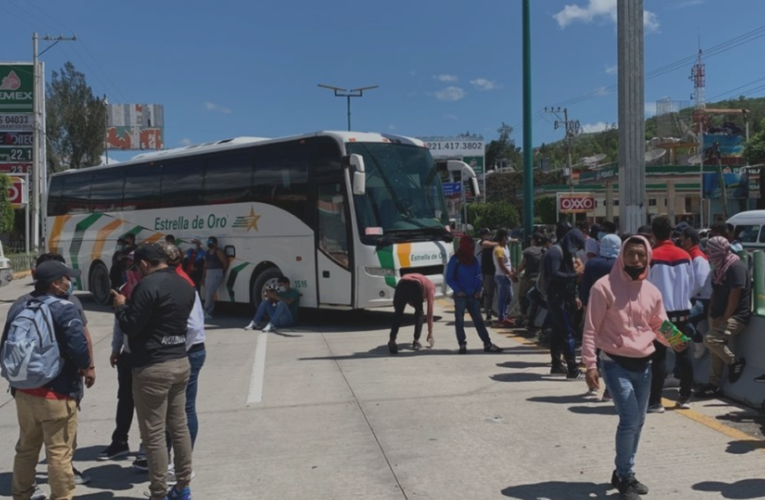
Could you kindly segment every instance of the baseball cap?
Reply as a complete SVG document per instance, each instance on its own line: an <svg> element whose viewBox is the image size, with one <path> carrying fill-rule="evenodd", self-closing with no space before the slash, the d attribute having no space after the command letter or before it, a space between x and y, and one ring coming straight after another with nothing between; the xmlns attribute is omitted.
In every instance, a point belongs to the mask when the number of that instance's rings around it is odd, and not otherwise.
<svg viewBox="0 0 765 500"><path fill-rule="evenodd" d="M677 224L673 230L673 233L678 235L680 234L684 234L684 231L688 228L693 228L686 222L684 221Z"/></svg>
<svg viewBox="0 0 765 500"><path fill-rule="evenodd" d="M700 237L698 231L691 226L687 225L683 230L681 234L687 238L689 238L694 244L698 244L700 241Z"/></svg>
<svg viewBox="0 0 765 500"><path fill-rule="evenodd" d="M638 232L636 233L639 235L651 237L653 233L650 225L643 225L638 228Z"/></svg>
<svg viewBox="0 0 765 500"><path fill-rule="evenodd" d="M141 245L135 252L134 261L137 263L141 261L145 261L149 262L154 261L168 261L168 256L164 249L160 244L152 242Z"/></svg>
<svg viewBox="0 0 765 500"><path fill-rule="evenodd" d="M72 278L81 277L81 270L69 268L61 262L53 260L52 261L44 262L35 268L35 281L38 283L51 283L65 276Z"/></svg>

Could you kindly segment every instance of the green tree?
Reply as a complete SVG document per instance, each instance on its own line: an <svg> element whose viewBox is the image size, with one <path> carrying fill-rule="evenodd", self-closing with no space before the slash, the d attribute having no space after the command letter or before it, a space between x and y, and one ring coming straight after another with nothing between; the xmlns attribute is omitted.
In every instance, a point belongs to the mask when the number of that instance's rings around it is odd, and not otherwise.
<svg viewBox="0 0 765 500"><path fill-rule="evenodd" d="M556 224L556 197L546 196L548 197L536 198L535 201L535 205L534 209L535 219L538 218L540 224Z"/></svg>
<svg viewBox="0 0 765 500"><path fill-rule="evenodd" d="M468 208L468 219L475 229L486 227L492 229L496 229L501 227L512 228L517 228L520 224L520 216L517 208L508 202L499 201L484 203L477 203L471 204Z"/></svg>
<svg viewBox="0 0 765 500"><path fill-rule="evenodd" d="M744 154L747 161L750 165L765 163L765 119L762 119L760 126L760 131L751 137L747 143Z"/></svg>
<svg viewBox="0 0 765 500"><path fill-rule="evenodd" d="M107 119L106 107L103 101L95 96L92 90L87 84L84 73L78 72L72 62L66 62L60 73L54 71L46 90L46 126L48 170L54 172L72 168L81 168L100 164L104 148Z"/></svg>
<svg viewBox="0 0 765 500"><path fill-rule="evenodd" d="M14 230L15 212L9 198L9 190L11 186L11 179L6 175L0 173L0 232L8 232Z"/></svg>
<svg viewBox="0 0 765 500"><path fill-rule="evenodd" d="M507 160L508 166L512 166L517 170L522 161L521 152L521 148L517 147L514 140L510 138L514 128L502 122L501 127L497 130L499 134L499 138L491 141L487 144L485 154L485 165L487 169L491 168L503 160Z"/></svg>

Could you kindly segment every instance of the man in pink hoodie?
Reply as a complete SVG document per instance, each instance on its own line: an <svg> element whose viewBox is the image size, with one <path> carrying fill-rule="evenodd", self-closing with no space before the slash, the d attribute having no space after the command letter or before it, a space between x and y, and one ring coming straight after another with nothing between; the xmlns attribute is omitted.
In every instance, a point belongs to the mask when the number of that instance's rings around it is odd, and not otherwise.
<svg viewBox="0 0 765 500"><path fill-rule="evenodd" d="M655 348L653 343L656 339L663 344L668 345L658 329L667 318L660 291L646 279L652 255L651 247L647 239L641 236L635 236L628 239L622 247L618 258L609 275L598 280L591 290L586 316L582 348L582 359L587 369L587 382L592 388L598 385L598 363L619 416L619 423L616 434L616 470L612 473L611 484L619 490L621 500L636 500L648 492L648 488L636 479L633 470L641 430L645 421L651 385L651 358ZM687 347L683 345L675 349L680 351Z"/></svg>

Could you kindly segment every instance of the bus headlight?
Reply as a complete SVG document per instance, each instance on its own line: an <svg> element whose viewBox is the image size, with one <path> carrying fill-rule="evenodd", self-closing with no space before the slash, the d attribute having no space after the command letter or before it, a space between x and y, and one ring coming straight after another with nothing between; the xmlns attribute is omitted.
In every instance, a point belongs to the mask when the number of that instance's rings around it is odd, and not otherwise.
<svg viewBox="0 0 765 500"><path fill-rule="evenodd" d="M397 272L393 269L388 269L376 267L365 267L365 272L370 275L374 276L387 277L395 277Z"/></svg>

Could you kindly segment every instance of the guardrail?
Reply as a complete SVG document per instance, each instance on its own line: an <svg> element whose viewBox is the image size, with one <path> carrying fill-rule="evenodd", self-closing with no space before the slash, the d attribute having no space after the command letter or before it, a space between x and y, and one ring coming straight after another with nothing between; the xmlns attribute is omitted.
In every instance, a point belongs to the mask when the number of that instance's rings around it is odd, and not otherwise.
<svg viewBox="0 0 765 500"><path fill-rule="evenodd" d="M22 272L27 271L32 269L33 265L37 258L36 254L30 253L17 253L15 254L6 254L6 258L10 259L11 266L14 272Z"/></svg>

